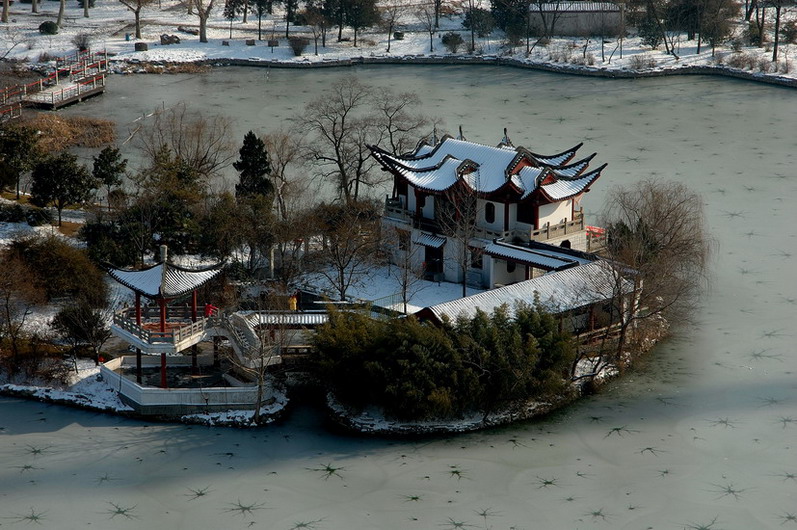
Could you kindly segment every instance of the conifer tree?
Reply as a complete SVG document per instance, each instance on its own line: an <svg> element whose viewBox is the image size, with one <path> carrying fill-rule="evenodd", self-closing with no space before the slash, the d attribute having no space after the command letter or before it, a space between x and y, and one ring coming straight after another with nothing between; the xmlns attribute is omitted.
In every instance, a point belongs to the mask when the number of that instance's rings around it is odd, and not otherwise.
<svg viewBox="0 0 797 530"><path fill-rule="evenodd" d="M62 211L66 206L83 203L88 200L93 190L97 189L97 183L86 168L77 162L77 156L63 152L57 155L46 158L35 167L32 174L31 199L34 204L38 206L54 205L58 212L59 227L62 225Z"/></svg>
<svg viewBox="0 0 797 530"><path fill-rule="evenodd" d="M122 176L125 172L127 167L127 159L122 158L119 149L111 146L106 146L93 160L93 168L92 175L96 179L98 184L105 185L108 199L108 208L111 209L110 199L112 188L121 185L122 181Z"/></svg>
<svg viewBox="0 0 797 530"><path fill-rule="evenodd" d="M267 196L273 192L273 185L268 176L271 172L270 160L264 143L252 130L245 135L242 147L239 151L240 159L233 163L233 167L240 173L240 180L236 187L236 197L240 198L255 195Z"/></svg>

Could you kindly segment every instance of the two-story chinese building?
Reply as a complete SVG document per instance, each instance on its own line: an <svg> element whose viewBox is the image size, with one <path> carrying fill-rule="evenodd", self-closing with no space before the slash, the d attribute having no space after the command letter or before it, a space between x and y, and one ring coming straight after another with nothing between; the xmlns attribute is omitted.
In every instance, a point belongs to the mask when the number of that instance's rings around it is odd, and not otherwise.
<svg viewBox="0 0 797 530"><path fill-rule="evenodd" d="M580 201L600 175L606 164L590 170L589 165L595 154L574 161L580 145L553 155L541 155L522 147L514 147L505 132L503 140L495 147L446 136L433 143L423 141L409 154L393 154L370 145L373 157L394 177L392 194L386 200L383 229L399 234L393 257L397 263L408 263L419 269L429 278L462 283L464 274L468 284L489 288L514 283L539 276L547 272L562 270L593 261L592 251L601 236L585 223Z"/></svg>

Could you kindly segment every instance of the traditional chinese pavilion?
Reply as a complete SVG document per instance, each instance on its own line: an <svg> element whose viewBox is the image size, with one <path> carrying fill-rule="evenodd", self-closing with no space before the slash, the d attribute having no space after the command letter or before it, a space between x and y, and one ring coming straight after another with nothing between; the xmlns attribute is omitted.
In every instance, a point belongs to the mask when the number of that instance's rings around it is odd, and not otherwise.
<svg viewBox="0 0 797 530"><path fill-rule="evenodd" d="M391 173L394 181L392 195L387 197L383 226L398 231L401 243L395 251L411 253L412 260L397 258L423 269L428 278L461 282L465 273L467 283L488 288L510 284L583 264L595 258L584 253L593 250L594 235L585 224L580 202L606 166L589 169L594 154L576 160L581 144L552 155L544 155L513 145L505 130L503 138L497 146L484 145L446 135L439 140L421 141L412 152L404 154L390 153L378 147L368 146L384 171ZM471 234L465 238L452 236L448 214L469 197L475 206L468 211L473 218ZM464 243L470 253L470 267L463 272L460 263Z"/></svg>
<svg viewBox="0 0 797 530"><path fill-rule="evenodd" d="M135 295L135 306L116 313L111 328L112 332L136 348L136 380L141 384L141 354L161 354L161 387L166 389L166 356L178 354L204 340L210 317L214 316L216 308L206 304L201 312L198 306L197 293L198 289L221 272L223 263L201 268L184 268L169 262L166 247L161 246L161 262L140 270L108 269L110 276L133 291ZM177 305L172 303L190 296L190 304ZM196 355L193 351L192 366L196 370ZM142 307L142 297L149 301Z"/></svg>

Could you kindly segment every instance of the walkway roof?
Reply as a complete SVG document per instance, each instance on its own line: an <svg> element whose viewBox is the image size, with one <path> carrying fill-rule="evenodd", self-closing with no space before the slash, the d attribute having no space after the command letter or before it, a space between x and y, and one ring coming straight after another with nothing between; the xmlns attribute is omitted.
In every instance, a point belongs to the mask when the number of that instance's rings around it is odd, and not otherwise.
<svg viewBox="0 0 797 530"><path fill-rule="evenodd" d="M425 308L419 312L419 317L442 320L444 315L451 319L455 319L461 315L467 318L473 318L479 310L490 313L501 305L507 305L511 314L517 303L534 303L535 295L544 309L552 313L560 313L608 300L617 294L615 286L615 273L607 262L600 260L594 262L551 273L532 279ZM623 279L620 283L623 295L633 291L633 282Z"/></svg>

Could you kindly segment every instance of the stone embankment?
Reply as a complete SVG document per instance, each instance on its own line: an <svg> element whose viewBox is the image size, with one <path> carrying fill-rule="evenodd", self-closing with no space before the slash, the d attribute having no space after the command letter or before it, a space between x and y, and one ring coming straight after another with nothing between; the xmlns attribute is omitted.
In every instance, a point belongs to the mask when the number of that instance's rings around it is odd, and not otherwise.
<svg viewBox="0 0 797 530"><path fill-rule="evenodd" d="M366 65L475 65L504 66L557 73L608 78L621 78L628 79L662 77L677 75L713 75L790 87L797 87L797 79L767 73L747 71L722 65L687 65L675 67L640 69L613 68L531 61L513 58L494 56L431 56L419 55L398 57L386 56L367 56L344 59L327 59L316 61L298 59L287 61L253 59L228 59L204 60L189 64L206 67L234 66L307 69L314 68L347 67ZM142 63L132 62L115 69L119 72L146 72L145 66L159 63Z"/></svg>

